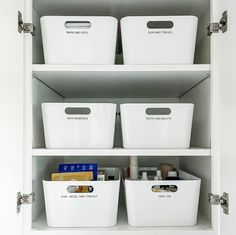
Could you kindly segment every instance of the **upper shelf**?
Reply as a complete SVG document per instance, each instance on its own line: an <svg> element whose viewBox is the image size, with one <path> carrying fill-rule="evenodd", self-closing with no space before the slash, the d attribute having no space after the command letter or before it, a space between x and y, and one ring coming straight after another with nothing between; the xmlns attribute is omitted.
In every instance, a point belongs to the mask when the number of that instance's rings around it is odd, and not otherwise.
<svg viewBox="0 0 236 235"><path fill-rule="evenodd" d="M65 0L33 0L33 6L34 8L40 16L47 15L91 15L102 15L104 16L109 15L117 17L118 19L125 16L134 15L136 16L141 15L193 15L200 17L209 9L210 4L210 0L147 0L84 0L67 0L65 5Z"/></svg>
<svg viewBox="0 0 236 235"><path fill-rule="evenodd" d="M206 156L206 157L211 155L211 149L207 148L200 148L178 149L126 149L122 148L104 149L54 149L38 148L34 148L32 151L33 156L46 156L44 157L53 156Z"/></svg>
<svg viewBox="0 0 236 235"><path fill-rule="evenodd" d="M203 64L185 65L55 65L35 64L33 67L33 76L38 79L53 89L66 98L114 98L118 97L127 98L152 98L179 97L200 82L209 76L210 72L210 65Z"/></svg>

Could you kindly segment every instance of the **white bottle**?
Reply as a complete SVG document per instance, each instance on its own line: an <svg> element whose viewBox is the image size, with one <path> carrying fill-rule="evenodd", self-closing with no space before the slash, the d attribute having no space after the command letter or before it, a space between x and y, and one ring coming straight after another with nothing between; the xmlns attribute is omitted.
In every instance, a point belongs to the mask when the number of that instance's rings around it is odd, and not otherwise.
<svg viewBox="0 0 236 235"><path fill-rule="evenodd" d="M131 156L130 159L130 179L133 180L138 180L138 157L136 156Z"/></svg>
<svg viewBox="0 0 236 235"><path fill-rule="evenodd" d="M159 170L156 171L156 177L155 175L154 180L162 180L161 171Z"/></svg>
<svg viewBox="0 0 236 235"><path fill-rule="evenodd" d="M142 172L142 176L141 180L148 180L147 173L148 172Z"/></svg>

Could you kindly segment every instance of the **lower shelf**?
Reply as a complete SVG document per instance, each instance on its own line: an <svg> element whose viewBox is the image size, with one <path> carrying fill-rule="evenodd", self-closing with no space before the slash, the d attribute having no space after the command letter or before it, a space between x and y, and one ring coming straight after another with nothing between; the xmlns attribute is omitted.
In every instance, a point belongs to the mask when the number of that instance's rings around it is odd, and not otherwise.
<svg viewBox="0 0 236 235"><path fill-rule="evenodd" d="M212 230L211 223L203 217L199 216L197 225L189 227L133 227L128 225L126 212L124 207L119 209L118 218L118 222L116 226L111 228L49 228L47 225L45 215L41 215L34 223L33 221L31 233L35 233L39 235L43 234L70 235L68 234L75 235L94 235L118 234L123 234L121 235L129 234L133 234L138 235L136 234L155 235L189 235L198 233L202 235L206 234L209 235L215 235L215 232Z"/></svg>

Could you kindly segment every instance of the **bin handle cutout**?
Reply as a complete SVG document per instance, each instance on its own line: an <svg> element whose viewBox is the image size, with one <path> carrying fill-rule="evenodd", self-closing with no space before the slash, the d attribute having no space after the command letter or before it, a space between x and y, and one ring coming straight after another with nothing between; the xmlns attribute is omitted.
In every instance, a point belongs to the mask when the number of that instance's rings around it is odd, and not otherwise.
<svg viewBox="0 0 236 235"><path fill-rule="evenodd" d="M149 115L167 115L171 114L171 109L169 108L147 108L146 110L146 114Z"/></svg>
<svg viewBox="0 0 236 235"><path fill-rule="evenodd" d="M68 115L89 115L91 113L91 109L86 107L69 107L65 109L65 113Z"/></svg>
<svg viewBox="0 0 236 235"><path fill-rule="evenodd" d="M87 21L66 21L65 23L65 27L67 28L82 29L80 28L86 29L91 28L91 22Z"/></svg>
<svg viewBox="0 0 236 235"><path fill-rule="evenodd" d="M172 21L151 21L147 22L147 27L151 29L168 29L173 28L174 24Z"/></svg>
<svg viewBox="0 0 236 235"><path fill-rule="evenodd" d="M87 185L71 185L67 187L67 192L70 193L92 193L94 190L93 186Z"/></svg>
<svg viewBox="0 0 236 235"><path fill-rule="evenodd" d="M173 193L171 192L177 192L178 190L178 189L177 185L154 185L151 187L151 191L155 193L161 193L166 192L171 193L169 192Z"/></svg>

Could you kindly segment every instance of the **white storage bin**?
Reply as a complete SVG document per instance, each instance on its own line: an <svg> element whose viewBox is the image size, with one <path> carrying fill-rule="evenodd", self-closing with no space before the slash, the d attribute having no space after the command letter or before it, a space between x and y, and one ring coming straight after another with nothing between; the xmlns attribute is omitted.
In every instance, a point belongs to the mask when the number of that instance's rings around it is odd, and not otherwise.
<svg viewBox="0 0 236 235"><path fill-rule="evenodd" d="M118 168L100 168L105 170L106 174L115 176L115 180L109 181L43 181L44 194L45 200L47 223L49 227L111 227L116 225L117 221L118 203L120 183L120 173ZM70 193L71 189L79 187L80 186L90 186L91 193Z"/></svg>
<svg viewBox="0 0 236 235"><path fill-rule="evenodd" d="M197 30L198 18L194 16L131 16L129 17L125 17L121 19L121 24L122 42L124 62L126 64L192 64L194 60L194 54Z"/></svg>
<svg viewBox="0 0 236 235"><path fill-rule="evenodd" d="M93 103L95 104L87 103L43 103L42 106L44 130L45 138L46 148L112 148L113 146L115 125L116 111L116 104L100 103Z"/></svg>
<svg viewBox="0 0 236 235"><path fill-rule="evenodd" d="M126 201L128 218L128 223L133 226L191 226L196 224L197 220L199 197L201 180L198 178L182 171L179 171L179 175L183 180L174 180L176 181L168 180L160 180L158 181L152 180L147 181L124 179L125 186ZM170 186L176 189L172 192L167 190L156 191L159 186L162 188Z"/></svg>
<svg viewBox="0 0 236 235"><path fill-rule="evenodd" d="M107 16L45 16L41 18L42 37L45 62L47 64L114 64L115 56L117 32L117 19L113 17Z"/></svg>
<svg viewBox="0 0 236 235"><path fill-rule="evenodd" d="M174 103L170 104L162 103L154 103L152 104L124 104L120 105L121 115L122 132L123 138L123 144L124 148L189 148L190 144L191 130L192 124L193 110L194 104L186 104Z"/></svg>

